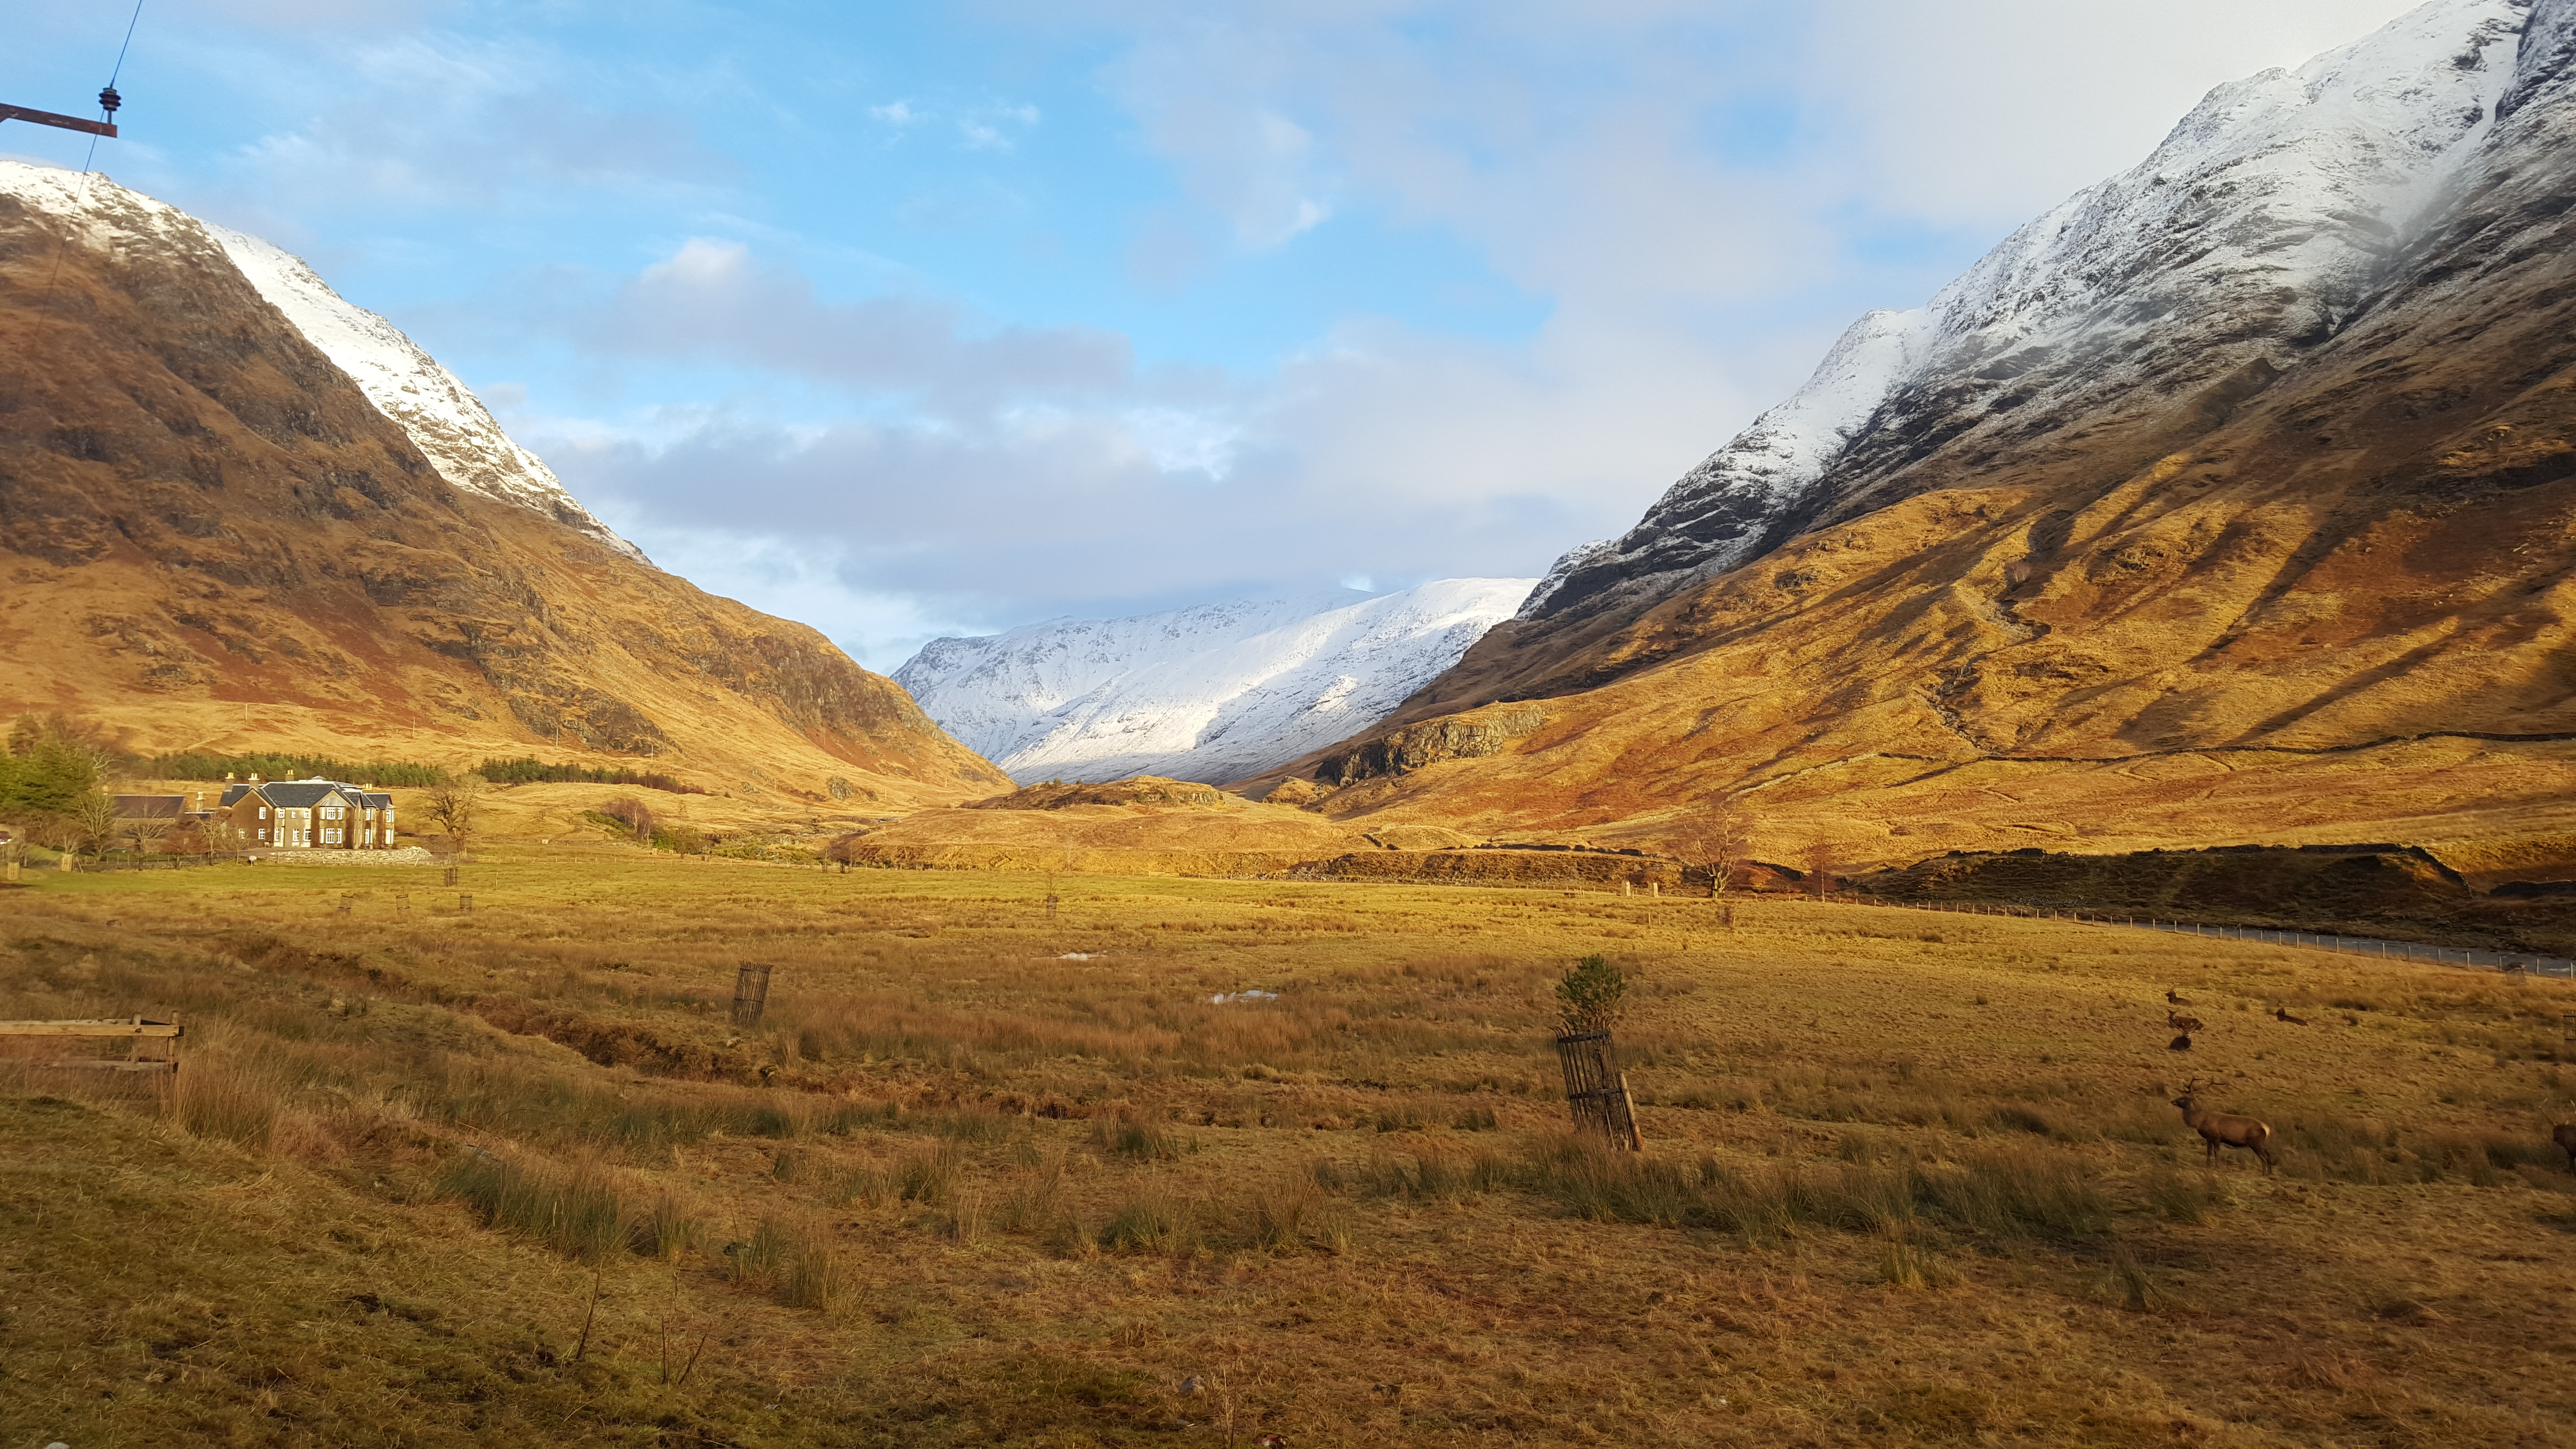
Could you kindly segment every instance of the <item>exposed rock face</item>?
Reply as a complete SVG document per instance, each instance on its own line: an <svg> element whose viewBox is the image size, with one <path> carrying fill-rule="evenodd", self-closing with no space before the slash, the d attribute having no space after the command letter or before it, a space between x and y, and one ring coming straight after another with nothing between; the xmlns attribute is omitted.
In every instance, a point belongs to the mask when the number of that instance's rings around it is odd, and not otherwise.
<svg viewBox="0 0 2576 1449"><path fill-rule="evenodd" d="M1028 786L1005 795L972 802L962 808L1016 810L1058 810L1080 805L1196 807L1212 807L1239 803L1239 799L1208 785L1150 776L1140 776L1104 783L1080 784L1045 783Z"/></svg>
<svg viewBox="0 0 2576 1449"><path fill-rule="evenodd" d="M1626 539L1573 557L1518 620L1498 627L1368 738L1501 701L1547 699L1547 727L1464 770L1425 770L1334 794L1321 808L1336 815L1395 808L1484 830L1626 828L1644 839L1697 798L1750 788L1776 834L1837 841L1849 860L1928 850L1955 821L2051 839L2098 832L2139 846L2342 828L2405 841L2480 811L2531 830L2576 753L2576 191L2576 0L2436 0L2352 48L2215 92L2149 161L2025 229L1920 314L1864 322L1817 384L1693 474ZM2414 739L2490 741L2461 751L2380 744ZM2109 792L2136 803L2132 819L2082 803Z"/></svg>
<svg viewBox="0 0 2576 1449"><path fill-rule="evenodd" d="M1478 758L1498 753L1508 742L1529 737L1545 722L1544 712L1534 705L1518 704L1436 719L1399 729L1326 757L1317 766L1313 777L1343 787L1363 780L1401 775L1447 760Z"/></svg>
<svg viewBox="0 0 2576 1449"><path fill-rule="evenodd" d="M93 177L84 206L62 211L59 173L0 162L0 431L0 710L70 708L125 728L136 749L302 747L350 756L472 762L488 752L660 754L663 768L764 768L817 794L828 775L867 771L901 800L962 800L1005 783L997 771L947 737L891 682L862 670L815 632L707 595L545 509L453 486L413 440L247 281L215 238L186 215Z"/></svg>

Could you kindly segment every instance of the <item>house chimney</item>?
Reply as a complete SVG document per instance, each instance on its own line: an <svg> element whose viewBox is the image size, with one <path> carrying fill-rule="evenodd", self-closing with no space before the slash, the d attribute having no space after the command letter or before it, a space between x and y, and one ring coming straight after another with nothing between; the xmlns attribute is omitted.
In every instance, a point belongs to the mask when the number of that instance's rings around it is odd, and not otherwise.
<svg viewBox="0 0 2576 1449"><path fill-rule="evenodd" d="M252 772L247 779L249 783L257 783L261 780L258 772Z"/></svg>

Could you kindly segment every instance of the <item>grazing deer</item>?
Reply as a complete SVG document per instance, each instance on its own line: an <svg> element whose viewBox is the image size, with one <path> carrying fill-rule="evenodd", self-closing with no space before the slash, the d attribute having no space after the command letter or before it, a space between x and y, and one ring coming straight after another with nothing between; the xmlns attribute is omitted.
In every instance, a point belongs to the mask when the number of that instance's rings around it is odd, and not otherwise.
<svg viewBox="0 0 2576 1449"><path fill-rule="evenodd" d="M2272 1130L2260 1120L2242 1116L2209 1112L2198 1107L2195 1100L2196 1082L2186 1083L2184 1094L2172 1101L2181 1111L2184 1124L2204 1138L2209 1163L2214 1166L2222 1146L2250 1150L2262 1161L2267 1176L2274 1170L2275 1160L2269 1146Z"/></svg>
<svg viewBox="0 0 2576 1449"><path fill-rule="evenodd" d="M2552 1140L2569 1154L2571 1173L2576 1173L2576 1123L2562 1123L2552 1127Z"/></svg>
<svg viewBox="0 0 2576 1449"><path fill-rule="evenodd" d="M2173 1051L2189 1051L2192 1047L2192 1040L2187 1032L2174 1037L2167 1048Z"/></svg>
<svg viewBox="0 0 2576 1449"><path fill-rule="evenodd" d="M2279 1021L2291 1024L2304 1025L2310 1024L2308 1020L2287 1012L2286 1007L2276 1007L2275 1018Z"/></svg>
<svg viewBox="0 0 2576 1449"><path fill-rule="evenodd" d="M2169 988L2165 997L2169 1004L2178 1005L2188 1005L2193 1004L2189 999L2178 994Z"/></svg>
<svg viewBox="0 0 2576 1449"><path fill-rule="evenodd" d="M2203 1029L2204 1024L2199 1018L2177 1014L2169 1010L2168 1015L2168 1024L2170 1028L2180 1032L2187 1033Z"/></svg>

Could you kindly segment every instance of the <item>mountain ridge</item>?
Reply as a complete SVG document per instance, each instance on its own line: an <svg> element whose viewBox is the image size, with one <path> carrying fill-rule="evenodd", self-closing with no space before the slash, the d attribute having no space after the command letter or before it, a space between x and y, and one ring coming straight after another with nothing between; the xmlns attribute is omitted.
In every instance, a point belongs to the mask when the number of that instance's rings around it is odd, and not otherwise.
<svg viewBox="0 0 2576 1449"><path fill-rule="evenodd" d="M1143 773L1217 784L1253 774L1374 723L1456 660L1485 629L1512 613L1532 580L1441 580L1370 599L1347 590L1301 597L1233 601L1110 620L1051 620L990 636L933 640L893 674L936 720L1024 784L1062 775L1096 780Z"/></svg>
<svg viewBox="0 0 2576 1449"><path fill-rule="evenodd" d="M0 161L0 347L22 364L0 374L0 600L0 710L59 710L91 716L139 751L272 749L455 763L542 747L579 758L657 758L662 769L753 791L908 805L970 799L1006 784L998 770L946 737L893 683L861 669L815 631L704 593L549 508L452 484L427 452L245 275L214 235L188 215L94 175L75 193L53 170Z"/></svg>
<svg viewBox="0 0 2576 1449"><path fill-rule="evenodd" d="M2054 210L1942 293L1961 326L1866 318L1819 374L1823 395L1883 394L1822 418L1861 419L1837 438L1744 436L1661 501L1625 540L1578 550L1527 607L1376 728L1268 775L1352 776L1351 762L1421 758L1382 743L1504 702L1535 702L1540 721L1478 759L1430 760L1353 779L1322 808L1494 830L1569 829L1651 841L1708 797L1751 790L1834 849L1884 860L1929 847L2127 830L2107 800L2137 795L2130 848L2345 821L2381 840L2493 809L2520 827L2563 817L2576 700L2576 166L2576 3L2440 0L2301 68L2219 87L2150 159ZM2191 776L2205 765L2244 780L2244 790L2202 791L2203 814L2106 771ZM2004 275L2039 312L1966 306L1967 281ZM2074 252L2051 253L2071 206L2100 222ZM2365 742L2514 736L2471 751ZM1798 457L1827 459L1816 479L1777 486ZM2083 258L2066 277L2024 264L2034 254ZM2014 783L1985 796L1966 783L2007 768ZM2223 813L2261 798L2261 825ZM2367 192L2379 214L2327 204Z"/></svg>

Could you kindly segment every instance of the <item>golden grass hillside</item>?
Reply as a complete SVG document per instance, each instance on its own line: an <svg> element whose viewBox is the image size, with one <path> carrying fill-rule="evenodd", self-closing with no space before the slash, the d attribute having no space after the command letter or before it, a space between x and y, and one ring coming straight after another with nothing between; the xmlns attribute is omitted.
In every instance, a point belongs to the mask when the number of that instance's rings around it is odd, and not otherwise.
<svg viewBox="0 0 2576 1449"><path fill-rule="evenodd" d="M0 352L11 364L0 398L0 575L0 715L60 711L93 720L134 753L276 751L466 767L491 755L656 769L722 788L764 780L820 794L836 776L863 800L904 807L970 799L1008 785L999 771L941 731L897 684L861 668L815 630L706 593L548 516L449 486L404 432L253 289L200 226L100 177L80 223L0 195Z"/></svg>
<svg viewBox="0 0 2576 1449"><path fill-rule="evenodd" d="M613 851L492 848L464 870L471 914L427 872L227 867L136 876L56 876L0 895L0 1017L179 1012L189 1026L175 1091L130 1093L19 1064L0 1083L1 1441L431 1445L494 1442L794 1445L1419 1444L2568 1444L2565 1271L2576 1197L2546 1128L2576 1106L2560 985L2097 927L1784 902L1740 904L1730 933L1705 903L1538 891L1080 877L1049 919L1036 874L804 870ZM1649 1148L1614 1158L1567 1141L1548 1036L1550 983L1582 954L1607 953L1640 978L1622 1038ZM2191 1074L2210 1103L2269 1118L2282 1144L2275 1177L2234 1156L2211 1171L2166 1100ZM736 965L776 966L765 1022L727 1019ZM2189 1058L2165 1050L2168 989L2209 1022Z"/></svg>

